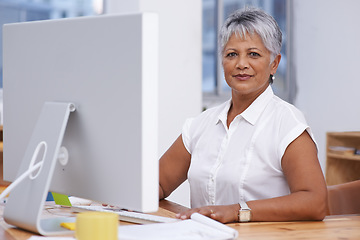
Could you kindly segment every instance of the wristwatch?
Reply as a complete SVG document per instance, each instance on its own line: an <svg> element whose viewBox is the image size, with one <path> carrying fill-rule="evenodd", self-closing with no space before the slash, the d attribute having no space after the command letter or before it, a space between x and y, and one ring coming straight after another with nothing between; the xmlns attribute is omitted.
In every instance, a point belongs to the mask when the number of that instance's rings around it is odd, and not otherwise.
<svg viewBox="0 0 360 240"><path fill-rule="evenodd" d="M241 222L247 222L251 221L251 216L252 218L251 211L251 210L246 203L247 202L241 201L240 204L240 208L238 216L238 221Z"/></svg>

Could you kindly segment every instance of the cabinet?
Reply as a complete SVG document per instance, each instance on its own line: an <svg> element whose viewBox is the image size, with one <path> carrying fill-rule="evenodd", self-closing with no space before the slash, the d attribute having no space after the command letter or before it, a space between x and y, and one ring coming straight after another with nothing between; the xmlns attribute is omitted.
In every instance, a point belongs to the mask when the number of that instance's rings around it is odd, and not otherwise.
<svg viewBox="0 0 360 240"><path fill-rule="evenodd" d="M356 180L360 179L360 132L328 132L327 135L326 170L326 179L327 185L333 185Z"/></svg>

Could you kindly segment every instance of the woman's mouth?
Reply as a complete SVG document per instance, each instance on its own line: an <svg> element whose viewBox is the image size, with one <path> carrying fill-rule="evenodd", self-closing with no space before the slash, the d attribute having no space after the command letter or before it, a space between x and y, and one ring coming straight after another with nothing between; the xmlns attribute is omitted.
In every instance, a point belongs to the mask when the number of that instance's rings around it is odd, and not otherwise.
<svg viewBox="0 0 360 240"><path fill-rule="evenodd" d="M244 74L236 74L238 75L234 75L233 77L239 80L244 81L249 79L253 76L252 75Z"/></svg>

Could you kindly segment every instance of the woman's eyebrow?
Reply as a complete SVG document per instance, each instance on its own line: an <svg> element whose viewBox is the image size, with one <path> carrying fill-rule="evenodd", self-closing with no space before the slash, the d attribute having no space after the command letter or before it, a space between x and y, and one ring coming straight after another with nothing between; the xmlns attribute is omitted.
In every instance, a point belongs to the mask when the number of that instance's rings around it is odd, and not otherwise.
<svg viewBox="0 0 360 240"><path fill-rule="evenodd" d="M251 47L247 49L250 50L257 50L261 52L264 52L262 50L256 47Z"/></svg>

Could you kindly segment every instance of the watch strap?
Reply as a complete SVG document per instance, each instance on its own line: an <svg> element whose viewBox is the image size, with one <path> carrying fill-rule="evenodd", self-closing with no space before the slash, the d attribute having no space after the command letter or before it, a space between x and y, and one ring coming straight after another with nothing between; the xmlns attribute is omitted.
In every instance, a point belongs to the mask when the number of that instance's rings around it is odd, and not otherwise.
<svg viewBox="0 0 360 240"><path fill-rule="evenodd" d="M240 201L240 210L251 210L248 206L246 202L244 201Z"/></svg>

